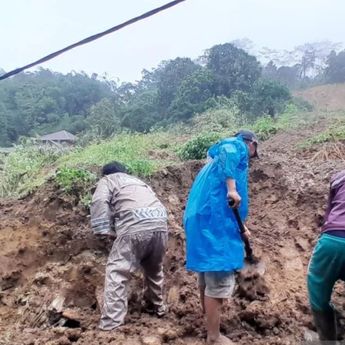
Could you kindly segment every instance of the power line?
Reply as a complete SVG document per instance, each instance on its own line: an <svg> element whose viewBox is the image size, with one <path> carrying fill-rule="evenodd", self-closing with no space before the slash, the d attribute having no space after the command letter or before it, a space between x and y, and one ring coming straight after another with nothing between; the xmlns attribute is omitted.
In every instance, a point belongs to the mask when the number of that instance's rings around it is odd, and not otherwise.
<svg viewBox="0 0 345 345"><path fill-rule="evenodd" d="M70 45L62 49L52 53L34 62L24 66L11 71L0 76L0 80L4 80L25 70L32 67L52 59L72 49L85 44L89 43L102 37L109 34L119 30L125 27L147 18L167 9L172 7L187 0L175 0L164 5L160 7L154 9L139 16L133 18L129 20L102 32L88 37L80 41Z"/></svg>

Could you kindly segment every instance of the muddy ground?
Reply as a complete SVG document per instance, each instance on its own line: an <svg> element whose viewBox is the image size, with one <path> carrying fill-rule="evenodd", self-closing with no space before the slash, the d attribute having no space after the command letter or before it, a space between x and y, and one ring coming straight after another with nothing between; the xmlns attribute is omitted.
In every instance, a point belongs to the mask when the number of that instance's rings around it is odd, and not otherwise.
<svg viewBox="0 0 345 345"><path fill-rule="evenodd" d="M151 185L169 210L170 232L169 248L165 264L166 282L166 296L170 311L166 318L158 319L141 312L142 283L139 272L132 280L129 293L130 307L126 325L113 332L101 332L97 330L99 309L96 298L102 290L104 270L109 244L95 240L89 229L87 211L78 205L77 198L67 196L51 182L42 187L32 195L18 201L0 201L0 344L50 345L87 344L203 344L205 335L203 319L198 301L196 276L184 269L184 234L181 224L184 205L189 188L196 174L202 166L202 162L189 162L178 166L167 168L150 179ZM223 307L222 331L238 344L299 344L313 327L308 308L305 280L308 260L318 235L327 195L329 178L332 173L343 168L344 162L339 159L325 161L317 152L326 148L321 146L306 150L297 149L296 145L304 138L322 129L324 125L320 122L309 128L276 135L262 145L261 158L252 164L250 176L251 214L249 223L255 252L267 265L265 277L239 278L236 296ZM334 296L341 314L345 307L341 285Z"/></svg>

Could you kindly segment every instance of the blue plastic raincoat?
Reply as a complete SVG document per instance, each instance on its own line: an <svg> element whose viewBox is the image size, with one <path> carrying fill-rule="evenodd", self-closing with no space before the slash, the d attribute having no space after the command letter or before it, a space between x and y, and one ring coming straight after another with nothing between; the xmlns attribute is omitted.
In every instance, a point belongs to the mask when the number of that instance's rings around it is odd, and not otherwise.
<svg viewBox="0 0 345 345"><path fill-rule="evenodd" d="M238 225L231 209L228 205L226 180L230 178L236 180L236 188L242 199L239 210L242 220L246 219L248 212L248 178L249 150L241 137L225 139L214 145L209 149L208 154L213 160L205 165L196 178L190 192L184 216L184 224L186 235L187 269L197 272L222 271L231 271L243 268L244 258L244 247L241 238Z"/></svg>

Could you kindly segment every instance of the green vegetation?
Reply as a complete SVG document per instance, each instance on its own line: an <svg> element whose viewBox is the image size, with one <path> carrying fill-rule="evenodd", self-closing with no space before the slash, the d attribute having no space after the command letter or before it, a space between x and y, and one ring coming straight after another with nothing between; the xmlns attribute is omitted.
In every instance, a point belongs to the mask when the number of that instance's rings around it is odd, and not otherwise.
<svg viewBox="0 0 345 345"><path fill-rule="evenodd" d="M130 172L139 176L148 176L165 166L173 164L182 160L206 158L206 154L209 147L223 137L231 136L240 128L248 128L256 132L261 141L280 131L303 126L315 119L315 114L298 112L295 105L291 105L287 108L288 112L274 119L269 116L261 117L251 124L241 122L241 118L236 117L236 107L230 104L220 105L212 111L208 111L198 116L199 121L191 123L189 127L179 125L167 132L160 131L144 134L121 133L107 140L99 139L84 147L77 147L72 151L62 154L58 154L37 148L30 142L18 146L16 151L3 158L0 162L0 196L18 196L28 193L41 184L49 177L55 176L55 182L68 193L74 193L82 186L89 190L89 186L95 181L95 176L88 171L98 171L99 167L113 160L117 160L128 166ZM79 193L80 203L87 205L90 201L90 193Z"/></svg>
<svg viewBox="0 0 345 345"><path fill-rule="evenodd" d="M126 165L132 174L147 177L162 167L184 160L205 158L207 149L219 139L232 135L241 128L248 128L256 132L261 141L280 131L302 126L314 116L309 114L311 107L306 101L292 97L286 86L295 87L322 80L335 82L344 69L344 53L329 53L334 44L314 44L296 47L296 54L287 54L299 57L300 61L285 67L279 62L279 69L272 61L263 67L255 57L231 42L210 47L203 56L194 61L189 58L178 58L162 62L150 71L144 70L140 82L119 84L96 75L89 76L84 73L61 74L42 69L35 72L21 74L0 83L0 146L17 143L15 152L0 157L0 196L19 196L29 192L44 182L48 177L55 176L54 182L67 193L78 193L79 188L86 189L95 182L95 175L88 173L113 160L119 161ZM78 146L71 151L61 152L37 146L34 141L23 141L23 137L43 134L62 129L79 134ZM338 124L324 133L309 139L311 143L345 138L345 123ZM324 67L315 79L308 76L315 72L315 61L322 61ZM78 194L79 201L85 204L90 203L90 193ZM276 55L266 51L265 60Z"/></svg>
<svg viewBox="0 0 345 345"><path fill-rule="evenodd" d="M328 58L326 70L325 68L325 80L330 83L341 83L345 82L345 49L337 54L335 51L332 51Z"/></svg>
<svg viewBox="0 0 345 345"><path fill-rule="evenodd" d="M54 179L60 188L68 194L76 197L78 202L85 207L88 208L90 207L92 198L91 189L96 180L96 176L87 170L83 169L75 168L65 168L59 168L57 171Z"/></svg>
<svg viewBox="0 0 345 345"><path fill-rule="evenodd" d="M126 165L131 173L141 176L147 176L159 168L169 163L169 152L173 152L173 139L169 134L159 133L141 134L132 134L126 133L120 134L108 140L104 140L97 143L93 143L84 148L79 148L61 157L57 162L57 166L77 167L86 167L95 166L99 167L113 160L117 160ZM165 158L154 158L154 154L159 156Z"/></svg>
<svg viewBox="0 0 345 345"><path fill-rule="evenodd" d="M113 160L117 160L126 165L131 173L140 176L147 176L165 165L171 164L177 158L175 153L178 138L166 133L134 134L123 133L107 140L100 140L85 147L78 147L72 151L64 153L56 153L52 150L43 149L36 146L30 141L17 146L15 151L7 156L4 156L0 162L0 197L11 196L19 196L29 192L41 184L49 177L54 176L55 169L57 171L55 181L67 192L73 192L83 181L88 183L93 181L87 170L93 170Z"/></svg>
<svg viewBox="0 0 345 345"><path fill-rule="evenodd" d="M220 139L236 133L241 128L247 128L254 131L257 135L259 139L263 141L280 131L300 127L311 121L315 115L306 113L303 113L303 117L301 117L301 113L297 111L295 106L292 104L288 107L287 112L275 119L269 116L260 117L252 124L245 124L241 125L235 121L231 121L233 118L233 113L229 112L229 119L225 118L224 108L215 110L216 118L222 120L223 122L214 123L213 132L206 132L205 130L209 125L208 120L210 116L212 119L212 112L207 112L199 117L200 121L196 126L199 131L192 130L193 133L201 133L199 134L194 134L191 139L181 146L178 152L178 156L183 160L198 159L202 159L206 158L207 151L210 146L214 144ZM204 123L205 127L200 126ZM230 122L229 126L227 126L229 120Z"/></svg>
<svg viewBox="0 0 345 345"><path fill-rule="evenodd" d="M101 166L113 160L117 160L125 164L134 175L145 177L166 166L190 159L204 159L209 147L220 139L234 134L241 128L247 128L256 132L261 141L280 131L300 127L315 120L316 114L297 111L297 106L291 103L287 108L287 112L275 118L268 116L260 117L254 123L249 123L239 115L236 106L227 99L218 99L216 107L197 116L188 126L179 124L167 131L159 130L148 134L136 133L121 133L109 139L95 138L90 144L77 147L71 151L63 153L58 153L37 147L31 142L24 142L16 147L16 151L0 159L0 196L19 196L27 193L43 183L48 177L55 176L55 182L67 192L74 193L81 185L87 187L95 181L95 175L89 175L89 171L98 171ZM83 199L82 203L88 204L90 200L90 194L79 194L79 199ZM340 139L340 134L335 135Z"/></svg>
<svg viewBox="0 0 345 345"><path fill-rule="evenodd" d="M44 182L49 174L49 166L57 160L59 154L53 151L45 150L35 146L30 142L24 142L16 147L16 150L7 156L2 157L3 164L0 163L0 197L12 195L13 196L17 196L30 191Z"/></svg>
<svg viewBox="0 0 345 345"><path fill-rule="evenodd" d="M111 99L113 96L112 90L108 83L97 80L95 76L90 77L83 73L70 73L66 75L59 73L55 73L48 70L40 69L39 71L31 73L23 73L0 83L0 145L5 146L17 142L21 136L33 136L63 129L76 133L86 130L90 125L87 117L90 112L90 107L105 98Z"/></svg>
<svg viewBox="0 0 345 345"><path fill-rule="evenodd" d="M67 193L73 193L74 190L85 189L91 185L96 180L96 176L88 171L83 169L72 168L68 168L64 167L57 170L55 180L60 187Z"/></svg>
<svg viewBox="0 0 345 345"><path fill-rule="evenodd" d="M328 128L324 131L320 133L313 136L302 143L301 148L310 146L314 144L319 144L327 142L344 141L345 141L345 121L342 119L337 119L333 124L333 125Z"/></svg>
<svg viewBox="0 0 345 345"><path fill-rule="evenodd" d="M178 152L179 157L183 160L200 159L205 159L207 151L211 145L212 145L220 139L221 139L221 133L203 133L189 140L187 143L182 146Z"/></svg>
<svg viewBox="0 0 345 345"><path fill-rule="evenodd" d="M219 132L228 131L229 134L233 132L244 123L248 120L246 117L242 115L239 109L232 99L224 97L217 97L213 102L213 107L205 111L204 113L194 116L190 124L191 134L197 135L205 131L210 132Z"/></svg>
<svg viewBox="0 0 345 345"><path fill-rule="evenodd" d="M118 83L94 75L90 77L84 73L76 73L62 74L43 69L30 73L23 73L0 83L0 146L7 146L16 142L22 136L36 136L63 129L75 133L91 133L106 139L124 131L149 133L153 128L165 128L178 122L189 123L196 115L216 107L220 99L225 98L236 106L242 117L248 113L254 118L267 114L274 115L283 111L286 103L291 97L288 89L275 82L270 82L262 79L262 68L257 58L230 43L212 46L197 62L187 58L178 58L162 62L150 71L144 70L142 79L135 83Z"/></svg>
<svg viewBox="0 0 345 345"><path fill-rule="evenodd" d="M308 123L310 123L314 121L318 118L318 114L313 113L309 113L297 111L295 104L291 104L286 108L286 112L274 120L270 117L266 116L260 118L253 124L248 127L256 133L260 140L267 140L271 136L281 131L286 131L284 130L299 128L304 126Z"/></svg>
<svg viewBox="0 0 345 345"><path fill-rule="evenodd" d="M124 131L149 133L153 128L166 128L179 122L190 123L197 116L207 111L212 111L221 99L225 98L235 106L240 117L246 117L252 121L261 116L270 115L272 117L285 112L285 108L292 98L289 89L294 89L318 84L344 82L345 60L345 51L339 51L340 45L330 42L317 42L305 44L297 47L292 51L277 52L266 48L254 56L247 52L245 45L238 40L231 43L219 44L207 49L204 55L195 60L186 57L163 61L155 68L143 71L141 80L134 83L118 83L96 74L89 76L84 72L63 74L43 69L33 72L20 74L0 83L0 146L8 146L17 142L22 135L31 137L64 129L74 133L91 133L98 137L107 138ZM300 106L309 107L305 102L300 102ZM263 66L259 61L270 61Z"/></svg>

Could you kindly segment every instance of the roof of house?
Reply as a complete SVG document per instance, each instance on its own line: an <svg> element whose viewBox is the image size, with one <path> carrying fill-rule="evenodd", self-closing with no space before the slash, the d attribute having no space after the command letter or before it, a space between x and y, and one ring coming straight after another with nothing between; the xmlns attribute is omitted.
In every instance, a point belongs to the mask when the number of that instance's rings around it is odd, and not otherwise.
<svg viewBox="0 0 345 345"><path fill-rule="evenodd" d="M70 133L64 130L48 134L40 137L40 140L43 141L73 141L73 142L77 140L77 137Z"/></svg>

